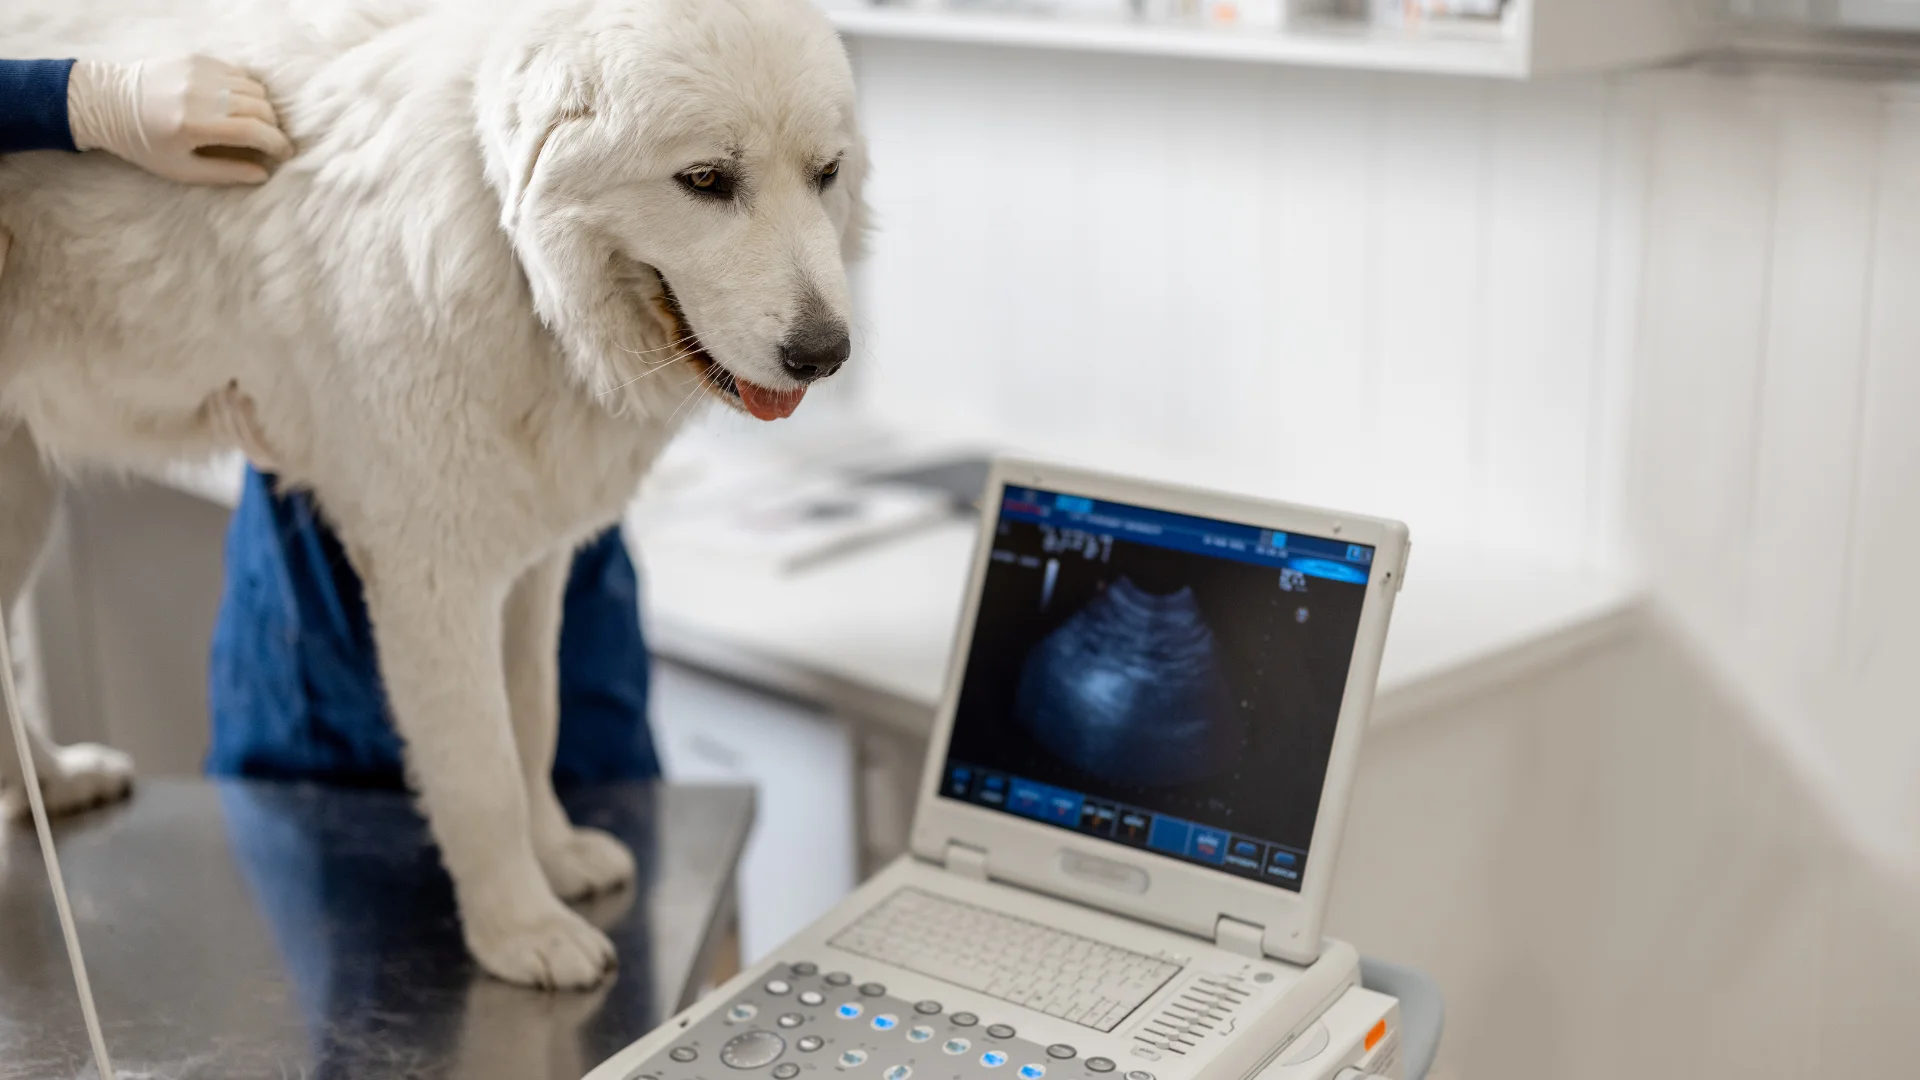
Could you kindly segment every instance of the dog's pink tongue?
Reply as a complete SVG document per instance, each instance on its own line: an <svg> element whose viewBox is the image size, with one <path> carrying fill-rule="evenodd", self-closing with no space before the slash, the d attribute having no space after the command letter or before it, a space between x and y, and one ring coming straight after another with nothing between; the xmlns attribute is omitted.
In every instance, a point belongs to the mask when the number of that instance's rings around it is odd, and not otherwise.
<svg viewBox="0 0 1920 1080"><path fill-rule="evenodd" d="M776 391L736 378L735 385L743 403L751 415L763 421L771 421L791 416L798 407L806 392L806 387L785 391Z"/></svg>

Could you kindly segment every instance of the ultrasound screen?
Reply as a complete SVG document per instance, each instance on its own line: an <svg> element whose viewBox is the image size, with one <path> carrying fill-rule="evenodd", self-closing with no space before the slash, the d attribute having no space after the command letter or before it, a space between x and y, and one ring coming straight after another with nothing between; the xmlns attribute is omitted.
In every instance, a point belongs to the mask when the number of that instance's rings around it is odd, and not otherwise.
<svg viewBox="0 0 1920 1080"><path fill-rule="evenodd" d="M1374 555L1370 547L1037 490L1005 489L941 784L944 796L1296 890L1302 879Z"/></svg>

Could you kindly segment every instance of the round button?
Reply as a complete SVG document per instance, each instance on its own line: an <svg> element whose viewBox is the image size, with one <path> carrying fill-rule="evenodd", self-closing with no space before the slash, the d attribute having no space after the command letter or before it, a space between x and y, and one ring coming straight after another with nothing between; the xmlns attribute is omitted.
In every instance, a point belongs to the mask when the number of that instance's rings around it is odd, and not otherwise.
<svg viewBox="0 0 1920 1080"><path fill-rule="evenodd" d="M949 1055L958 1055L965 1054L970 1048L971 1044L969 1040L957 1037L948 1039L943 1045L942 1050Z"/></svg>
<svg viewBox="0 0 1920 1080"><path fill-rule="evenodd" d="M872 1019L871 1025L875 1030L884 1031L890 1030L897 1026L899 1022L896 1016L889 1014L879 1014Z"/></svg>
<svg viewBox="0 0 1920 1080"><path fill-rule="evenodd" d="M886 992L886 988L883 984L875 983L866 983L859 986L859 993L864 996L869 997L883 996Z"/></svg>
<svg viewBox="0 0 1920 1080"><path fill-rule="evenodd" d="M1006 1064L1009 1055L997 1050L989 1050L982 1055L980 1062L983 1067L990 1068L996 1068Z"/></svg>
<svg viewBox="0 0 1920 1080"><path fill-rule="evenodd" d="M734 1069L754 1069L770 1064L784 1052L786 1044L778 1035L764 1031L749 1031L736 1036L727 1042L720 1051L721 1062Z"/></svg>
<svg viewBox="0 0 1920 1080"><path fill-rule="evenodd" d="M915 1003L914 1008L916 1012L925 1015L935 1015L942 1011L942 1003L932 1000L922 1000Z"/></svg>
<svg viewBox="0 0 1920 1080"><path fill-rule="evenodd" d="M929 1041L935 1033L933 1028L921 1025L909 1029L905 1036L911 1042L920 1043Z"/></svg>
<svg viewBox="0 0 1920 1080"><path fill-rule="evenodd" d="M801 1004L809 1006L818 1006L824 1003L824 995L817 991L808 990L802 992L798 995L798 999Z"/></svg>
<svg viewBox="0 0 1920 1080"><path fill-rule="evenodd" d="M808 1035L800 1039L795 1046L802 1052L813 1052L819 1050L825 1042L820 1036Z"/></svg>
<svg viewBox="0 0 1920 1080"><path fill-rule="evenodd" d="M1130 1048L1130 1052L1133 1056L1156 1062L1161 1056L1158 1051L1149 1046L1141 1044L1137 1044Z"/></svg>
<svg viewBox="0 0 1920 1080"><path fill-rule="evenodd" d="M1085 1064L1089 1071L1100 1073L1112 1072L1116 1067L1114 1062L1108 1058L1096 1056L1086 1059Z"/></svg>
<svg viewBox="0 0 1920 1080"><path fill-rule="evenodd" d="M727 1022L731 1024L749 1021L757 1015L757 1007L749 1003L739 1003L731 1007L727 1015Z"/></svg>
<svg viewBox="0 0 1920 1080"><path fill-rule="evenodd" d="M1045 1065L1035 1064L1027 1064L1020 1067L1018 1072L1022 1080L1042 1080L1047 1071Z"/></svg>
<svg viewBox="0 0 1920 1080"><path fill-rule="evenodd" d="M886 1069L883 1075L886 1080L908 1080L913 1070L909 1066L902 1064L897 1064Z"/></svg>
<svg viewBox="0 0 1920 1080"><path fill-rule="evenodd" d="M867 1052L857 1048L845 1050L839 1057L839 1065L843 1068L852 1068L863 1064L868 1058Z"/></svg>
<svg viewBox="0 0 1920 1080"><path fill-rule="evenodd" d="M1256 983L1264 984L1273 982L1275 977L1271 972L1260 972L1255 974L1253 978Z"/></svg>
<svg viewBox="0 0 1920 1080"><path fill-rule="evenodd" d="M778 1025L784 1028L791 1028L799 1026L804 1021L804 1017L798 1013L787 1013L779 1017L777 1021Z"/></svg>
<svg viewBox="0 0 1920 1080"><path fill-rule="evenodd" d="M694 1048L682 1046L671 1049L669 1056L673 1061L683 1063L694 1061L698 1057L698 1053Z"/></svg>
<svg viewBox="0 0 1920 1080"><path fill-rule="evenodd" d="M787 1062L776 1066L772 1072L772 1076L779 1080L793 1080L800 1072L800 1066L791 1062Z"/></svg>
<svg viewBox="0 0 1920 1080"><path fill-rule="evenodd" d="M825 976L824 980L828 985L837 987L851 984L851 976L844 972L832 972Z"/></svg>
<svg viewBox="0 0 1920 1080"><path fill-rule="evenodd" d="M791 965L790 970L793 975L804 977L811 976L817 973L818 969L817 965L811 962L800 962Z"/></svg>
<svg viewBox="0 0 1920 1080"><path fill-rule="evenodd" d="M1049 1056L1056 1059L1064 1060L1074 1058L1077 1052L1075 1048L1069 1045L1056 1043L1048 1046L1045 1050Z"/></svg>
<svg viewBox="0 0 1920 1080"><path fill-rule="evenodd" d="M855 1019L862 1015L864 1007L857 1003L849 1002L839 1005L836 1012L841 1019Z"/></svg>
<svg viewBox="0 0 1920 1080"><path fill-rule="evenodd" d="M765 991L769 994L777 996L789 993L792 986L784 980L775 979L767 982L764 987Z"/></svg>
<svg viewBox="0 0 1920 1080"><path fill-rule="evenodd" d="M958 1012L950 1015L950 1022L959 1027L970 1027L979 1023L976 1015L969 1012Z"/></svg>
<svg viewBox="0 0 1920 1080"><path fill-rule="evenodd" d="M1003 1024L994 1024L986 1028L986 1032L990 1037L998 1039L1009 1039L1015 1037L1016 1031L1013 1027Z"/></svg>
<svg viewBox="0 0 1920 1080"><path fill-rule="evenodd" d="M1133 1070L1125 1074L1126 1080L1155 1080L1153 1073L1142 1070Z"/></svg>

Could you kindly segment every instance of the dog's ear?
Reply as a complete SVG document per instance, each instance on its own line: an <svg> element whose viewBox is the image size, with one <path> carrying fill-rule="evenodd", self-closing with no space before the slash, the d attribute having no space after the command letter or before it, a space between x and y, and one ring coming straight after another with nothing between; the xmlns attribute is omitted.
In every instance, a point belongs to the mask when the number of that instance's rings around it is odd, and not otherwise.
<svg viewBox="0 0 1920 1080"><path fill-rule="evenodd" d="M476 118L487 176L502 200L502 225L510 234L515 231L547 146L570 124L590 122L594 116L596 80L592 73L591 60L557 34L543 34L538 24L527 26L525 33L504 35L504 42L493 51L476 85Z"/></svg>
<svg viewBox="0 0 1920 1080"><path fill-rule="evenodd" d="M847 217L841 229L842 260L849 265L863 260L868 253L868 242L872 224L870 207L866 197L866 184L871 167L867 144L864 137L856 137L853 146L842 163L841 170L849 201Z"/></svg>

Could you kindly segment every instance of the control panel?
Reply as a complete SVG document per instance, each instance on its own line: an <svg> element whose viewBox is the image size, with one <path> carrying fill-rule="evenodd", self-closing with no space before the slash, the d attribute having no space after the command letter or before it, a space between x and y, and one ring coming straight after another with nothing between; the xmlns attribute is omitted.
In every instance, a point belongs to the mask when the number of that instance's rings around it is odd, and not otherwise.
<svg viewBox="0 0 1920 1080"><path fill-rule="evenodd" d="M743 1080L764 1076L777 1080L995 1080L1159 1080L1152 1072L1066 1043L1043 1044L1023 1038L1014 1025L965 1011L949 1011L943 1002L931 999L908 1000L891 996L883 983L862 980L848 971L821 971L814 962L800 961L769 967L764 978L677 1035L670 1044L626 1075L625 1080Z"/></svg>

